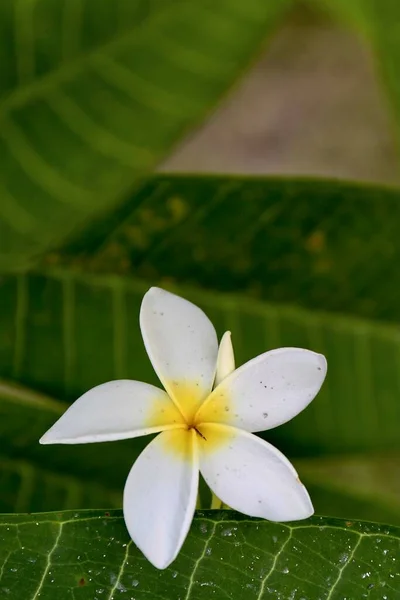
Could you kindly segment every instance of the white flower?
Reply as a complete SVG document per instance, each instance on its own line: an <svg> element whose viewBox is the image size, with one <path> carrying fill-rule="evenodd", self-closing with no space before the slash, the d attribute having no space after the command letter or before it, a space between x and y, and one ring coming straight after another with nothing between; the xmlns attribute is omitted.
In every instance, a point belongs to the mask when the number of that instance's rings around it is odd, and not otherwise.
<svg viewBox="0 0 400 600"><path fill-rule="evenodd" d="M62 443L67 444L99 442L125 439L160 432L136 460L128 476L124 490L123 507L125 521L131 537L151 563L161 569L166 568L176 557L187 535L194 513L198 489L199 470L215 495L232 508L251 516L277 521L299 520L309 517L314 511L308 494L291 463L273 446L251 433L273 428L290 420L307 406L319 391L326 374L326 360L322 355L303 349L283 348L264 353L235 370L229 332L223 336L219 351L215 330L207 316L195 305L164 290L152 288L144 296L140 313L140 326L146 349L154 368L166 391L145 383L128 380L112 381L93 388L78 399L40 440L42 444Z"/></svg>

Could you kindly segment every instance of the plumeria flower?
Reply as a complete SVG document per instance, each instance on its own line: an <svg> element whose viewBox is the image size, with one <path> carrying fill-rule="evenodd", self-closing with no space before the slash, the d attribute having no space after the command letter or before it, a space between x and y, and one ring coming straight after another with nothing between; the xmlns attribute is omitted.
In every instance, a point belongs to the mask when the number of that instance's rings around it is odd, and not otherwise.
<svg viewBox="0 0 400 600"><path fill-rule="evenodd" d="M304 349L282 348L264 353L235 370L230 334L224 334L219 348L214 327L205 314L192 303L159 288L151 288L144 296L140 313L140 327L148 355L165 391L145 383L128 380L111 381L93 388L78 399L40 440L42 444L70 444L115 441L160 432L149 444L134 463L126 481L123 500L124 517L130 536L149 561L159 569L164 569L175 559L187 535L195 510L200 472L215 495L225 504L247 515L277 521L303 520L313 513L312 503L293 466L276 448L251 433L273 428L290 420L306 407L318 393L326 374L326 359L321 355Z"/></svg>

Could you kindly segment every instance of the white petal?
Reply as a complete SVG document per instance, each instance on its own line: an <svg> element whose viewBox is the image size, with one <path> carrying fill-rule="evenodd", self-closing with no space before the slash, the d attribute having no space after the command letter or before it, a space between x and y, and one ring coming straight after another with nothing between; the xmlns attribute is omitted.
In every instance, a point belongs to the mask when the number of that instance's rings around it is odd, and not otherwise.
<svg viewBox="0 0 400 600"><path fill-rule="evenodd" d="M196 422L221 422L253 432L267 430L287 422L303 410L313 399L320 389L326 375L327 364L324 356L307 350L295 348L282 348L262 354L236 370L219 385L200 408L196 416Z"/></svg>
<svg viewBox="0 0 400 600"><path fill-rule="evenodd" d="M140 324L143 338L148 355L158 376L169 394L180 408L185 417L189 420L203 400L208 396L214 380L218 348L217 338L213 325L203 311L193 304L175 295L158 288L151 288L144 296L140 313Z"/></svg>
<svg viewBox="0 0 400 600"><path fill-rule="evenodd" d="M231 339L231 332L227 331L223 335L219 346L217 362L217 368L215 378L215 387L220 383L229 375L235 370L235 364L234 353L232 344Z"/></svg>
<svg viewBox="0 0 400 600"><path fill-rule="evenodd" d="M313 507L307 491L300 481L294 468L284 455L271 445L252 434L226 425L209 424L199 427L206 440L199 441L200 451L200 470L205 480L216 496L232 508L250 516L265 518L272 521L287 521L305 519L313 514Z"/></svg>
<svg viewBox="0 0 400 600"><path fill-rule="evenodd" d="M125 485L123 503L124 517L129 532L134 542L153 565L160 569L166 568L176 557L186 537L192 521L197 498L199 473L196 434L193 430L176 430L163 432L150 443L138 458L131 470Z"/></svg>
<svg viewBox="0 0 400 600"><path fill-rule="evenodd" d="M183 418L167 394L163 391L151 385L137 381L125 380L118 380L102 384L88 391L75 401L52 427L41 438L40 443L45 444L61 443L66 444L71 444L110 441L136 437L170 428L182 426Z"/></svg>

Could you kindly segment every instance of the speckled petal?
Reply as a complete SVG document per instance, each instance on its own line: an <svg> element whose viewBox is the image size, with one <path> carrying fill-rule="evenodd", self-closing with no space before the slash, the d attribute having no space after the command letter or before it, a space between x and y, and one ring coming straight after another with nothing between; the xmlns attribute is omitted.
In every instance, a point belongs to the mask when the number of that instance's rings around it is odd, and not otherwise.
<svg viewBox="0 0 400 600"><path fill-rule="evenodd" d="M215 422L227 424L254 432L270 429L289 421L304 409L313 399L320 389L327 372L327 364L324 356L311 351L297 348L281 348L263 354L243 365L222 381L200 408L196 416L196 422Z"/></svg>
<svg viewBox="0 0 400 600"><path fill-rule="evenodd" d="M136 461L131 470L125 485L123 503L124 518L129 532L133 540L149 561L157 568L164 569L175 559L182 546L189 530L193 517L197 498L199 470L196 434L194 430L177 430L163 432L150 443Z"/></svg>
<svg viewBox="0 0 400 600"><path fill-rule="evenodd" d="M300 481L294 468L284 455L270 444L250 433L226 425L210 424L203 424L200 429L205 438L199 443L200 451L200 470L205 480L215 495L231 508L253 517L259 517L274 521L288 521L305 519L313 514L313 507L307 491Z"/></svg>
<svg viewBox="0 0 400 600"><path fill-rule="evenodd" d="M111 441L141 436L171 428L182 427L183 420L182 416L167 394L163 391L151 385L136 381L126 380L118 380L102 384L88 391L72 404L58 420L43 436L40 441L41 444L74 444Z"/></svg>
<svg viewBox="0 0 400 600"><path fill-rule="evenodd" d="M169 394L186 418L190 420L194 413L211 391L215 375L218 347L217 337L213 325L203 311L188 301L159 288L151 288L144 296L140 313L140 324L143 338L148 355L158 376Z"/></svg>

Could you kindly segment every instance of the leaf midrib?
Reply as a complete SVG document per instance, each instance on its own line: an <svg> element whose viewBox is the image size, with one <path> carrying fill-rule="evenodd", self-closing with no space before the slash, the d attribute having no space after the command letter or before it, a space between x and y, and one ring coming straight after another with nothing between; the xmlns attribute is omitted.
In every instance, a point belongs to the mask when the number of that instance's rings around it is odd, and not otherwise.
<svg viewBox="0 0 400 600"><path fill-rule="evenodd" d="M174 8L176 3L182 4L182 0L174 0L174 6L164 6L162 10L149 14L141 21L130 28L124 33L118 32L119 35L112 36L106 43L98 45L87 52L77 55L74 59L61 63L58 68L38 77L32 82L23 87L18 87L9 94L0 104L0 118L4 116L13 109L23 105L48 90L55 84L59 83L83 69L90 63L90 61L101 53L122 47L130 41L132 41L132 33L136 34L135 44L145 33L150 23L153 23L163 19Z"/></svg>
<svg viewBox="0 0 400 600"><path fill-rule="evenodd" d="M0 378L0 400L3 399L23 405L28 406L32 406L35 408L45 409L58 415L60 415L68 408L68 404L56 400L15 383L10 383Z"/></svg>

